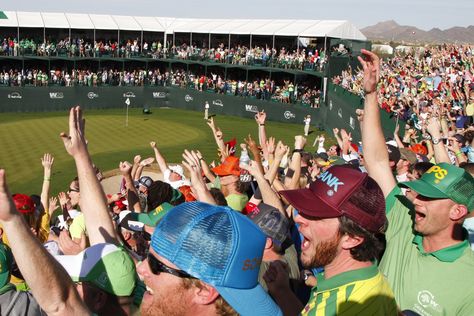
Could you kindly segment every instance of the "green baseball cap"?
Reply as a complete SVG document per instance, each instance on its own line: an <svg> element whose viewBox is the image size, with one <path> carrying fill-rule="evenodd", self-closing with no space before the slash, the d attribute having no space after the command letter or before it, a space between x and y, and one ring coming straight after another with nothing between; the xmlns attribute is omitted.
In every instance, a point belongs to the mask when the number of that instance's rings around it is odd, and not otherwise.
<svg viewBox="0 0 474 316"><path fill-rule="evenodd" d="M80 253L76 255L69 255L55 256L55 258L65 269L74 282L88 282L105 291L111 294L119 296L129 296L135 287L136 275L135 264L126 251L126 250L113 244L106 243L102 243L91 246Z"/></svg>
<svg viewBox="0 0 474 316"><path fill-rule="evenodd" d="M158 223L174 206L166 202L165 202L153 210L147 213L132 213L129 215L131 220L137 221L149 226L154 227L158 224Z"/></svg>
<svg viewBox="0 0 474 316"><path fill-rule="evenodd" d="M428 198L447 198L459 204L465 205L468 209L470 211L474 209L474 178L463 169L447 163L440 163L431 167L419 180L399 183L399 185L403 187L407 187Z"/></svg>
<svg viewBox="0 0 474 316"><path fill-rule="evenodd" d="M12 263L12 255L11 251L8 246L0 242L0 288L2 288L9 283L10 277L10 271Z"/></svg>

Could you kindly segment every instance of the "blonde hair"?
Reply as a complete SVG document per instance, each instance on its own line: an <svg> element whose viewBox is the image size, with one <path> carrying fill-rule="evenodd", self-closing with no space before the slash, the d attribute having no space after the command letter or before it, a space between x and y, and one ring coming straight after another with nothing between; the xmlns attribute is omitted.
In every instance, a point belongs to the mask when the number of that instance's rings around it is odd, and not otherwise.
<svg viewBox="0 0 474 316"><path fill-rule="evenodd" d="M226 302L222 296L219 296L214 303L216 310L217 315L224 316L238 316L239 314ZM192 287L198 287L196 288L202 289L204 286L201 280L197 279L189 279L184 278L182 281L183 286L185 289L189 289Z"/></svg>

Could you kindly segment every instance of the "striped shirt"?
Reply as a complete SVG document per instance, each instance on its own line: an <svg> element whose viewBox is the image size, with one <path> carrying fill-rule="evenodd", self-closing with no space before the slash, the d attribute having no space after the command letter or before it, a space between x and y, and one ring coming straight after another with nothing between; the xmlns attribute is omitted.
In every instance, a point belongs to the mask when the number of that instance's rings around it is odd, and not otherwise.
<svg viewBox="0 0 474 316"><path fill-rule="evenodd" d="M324 272L317 275L317 286L312 289L311 295L308 303L300 314L303 316L321 316L344 315L385 315L383 316L397 315L397 307L393 293L387 282L374 263L370 267L350 271L339 274L329 279L324 279Z"/></svg>

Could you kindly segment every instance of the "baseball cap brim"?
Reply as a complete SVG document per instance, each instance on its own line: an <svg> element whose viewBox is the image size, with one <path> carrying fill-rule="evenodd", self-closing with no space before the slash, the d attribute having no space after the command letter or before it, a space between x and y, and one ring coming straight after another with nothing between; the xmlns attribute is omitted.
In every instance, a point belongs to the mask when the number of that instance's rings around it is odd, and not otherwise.
<svg viewBox="0 0 474 316"><path fill-rule="evenodd" d="M267 316L282 315L281 310L268 294L265 291L261 285L257 283L257 286L250 289L241 289L225 287L215 286L215 287L219 293L234 310L240 315L260 315Z"/></svg>
<svg viewBox="0 0 474 316"><path fill-rule="evenodd" d="M102 243L91 246L80 253L76 255L67 255L55 256L55 259L62 265L73 281L78 282L88 282L109 293L119 296L127 296L131 294L135 286L135 266L132 260L125 250L113 244Z"/></svg>
<svg viewBox="0 0 474 316"><path fill-rule="evenodd" d="M296 190L291 190L279 191L280 194L284 196L289 203L301 213L309 216L313 216L323 218L333 218L342 216L342 213L337 210L323 200L317 196L309 189L298 189Z"/></svg>
<svg viewBox="0 0 474 316"><path fill-rule="evenodd" d="M404 182L399 183L399 186L403 187L407 187L421 195L430 198L449 198L447 195L435 187L421 179L417 180Z"/></svg>

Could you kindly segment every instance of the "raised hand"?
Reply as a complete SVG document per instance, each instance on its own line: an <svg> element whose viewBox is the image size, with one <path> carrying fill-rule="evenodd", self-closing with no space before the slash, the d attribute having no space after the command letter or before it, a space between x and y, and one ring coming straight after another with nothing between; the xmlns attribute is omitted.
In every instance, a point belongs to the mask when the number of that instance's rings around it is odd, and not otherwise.
<svg viewBox="0 0 474 316"><path fill-rule="evenodd" d="M269 137L266 142L266 146L267 148L268 154L273 154L275 151L275 138L273 137Z"/></svg>
<svg viewBox="0 0 474 316"><path fill-rule="evenodd" d="M252 138L250 134L248 134L247 138L244 138L244 139L248 146L250 150L250 151L255 152L253 151L258 150L258 147L256 143Z"/></svg>
<svg viewBox="0 0 474 316"><path fill-rule="evenodd" d="M59 208L58 199L55 197L50 197L49 202L49 208L48 210L50 215L54 213L55 210Z"/></svg>
<svg viewBox="0 0 474 316"><path fill-rule="evenodd" d="M66 206L69 201L69 198L65 192L61 192L58 194L59 202L61 206L62 207Z"/></svg>
<svg viewBox="0 0 474 316"><path fill-rule="evenodd" d="M260 168L259 168L257 163L254 161L252 160L248 163L250 164L241 164L239 165L241 169L243 169L249 172L252 176L257 177L258 175L262 175Z"/></svg>
<svg viewBox="0 0 474 316"><path fill-rule="evenodd" d="M54 162L54 158L51 154L47 153L45 153L43 157L41 159L42 165L44 169L52 170L51 169Z"/></svg>
<svg viewBox="0 0 474 316"><path fill-rule="evenodd" d="M372 52L364 49L362 49L361 52L364 57L358 56L358 59L362 66L364 71L363 87L366 94L370 94L371 93L376 92L377 86L380 79L380 60L378 56Z"/></svg>
<svg viewBox="0 0 474 316"><path fill-rule="evenodd" d="M154 149L156 148L156 142L155 141L151 141L150 144L151 148Z"/></svg>
<svg viewBox="0 0 474 316"><path fill-rule="evenodd" d="M306 143L306 138L300 135L296 135L298 136L295 136L295 140L294 147L296 149L303 149Z"/></svg>
<svg viewBox="0 0 474 316"><path fill-rule="evenodd" d="M207 123L210 128L214 131L216 130L216 126L213 118L212 116L211 118L207 120Z"/></svg>
<svg viewBox="0 0 474 316"><path fill-rule="evenodd" d="M0 169L0 221L8 221L14 217L14 216L19 214L14 204L6 182L5 170Z"/></svg>
<svg viewBox="0 0 474 316"><path fill-rule="evenodd" d="M265 124L266 116L266 114L263 109L262 111L261 111L256 114L255 115L255 119L258 124Z"/></svg>
<svg viewBox="0 0 474 316"><path fill-rule="evenodd" d="M141 156L140 155L136 155L133 160L135 165L136 163L137 165L139 164L141 160Z"/></svg>
<svg viewBox="0 0 474 316"><path fill-rule="evenodd" d="M275 152L275 158L281 160L284 156L284 155L288 153L289 149L289 147L283 144L282 141L279 141L277 144Z"/></svg>
<svg viewBox="0 0 474 316"><path fill-rule="evenodd" d="M69 134L62 132L60 136L63 141L66 151L72 156L87 154L87 143L85 137L85 123L80 106L75 107L71 108L69 118Z"/></svg>
<svg viewBox="0 0 474 316"><path fill-rule="evenodd" d="M140 162L140 166L146 167L144 166L149 166L154 162L155 158L154 157L150 157L148 158L147 158Z"/></svg>
<svg viewBox="0 0 474 316"><path fill-rule="evenodd" d="M122 175L130 174L133 166L127 161L124 161L119 163L119 169Z"/></svg>

